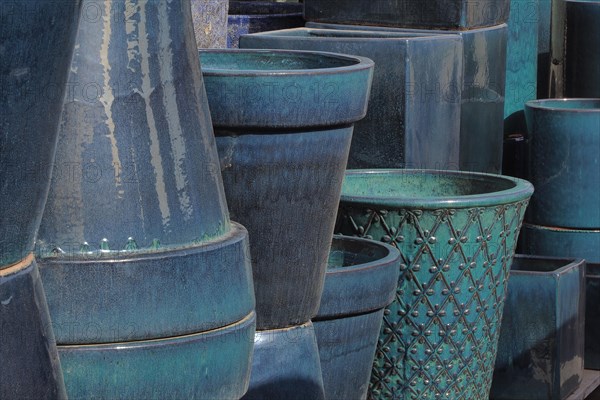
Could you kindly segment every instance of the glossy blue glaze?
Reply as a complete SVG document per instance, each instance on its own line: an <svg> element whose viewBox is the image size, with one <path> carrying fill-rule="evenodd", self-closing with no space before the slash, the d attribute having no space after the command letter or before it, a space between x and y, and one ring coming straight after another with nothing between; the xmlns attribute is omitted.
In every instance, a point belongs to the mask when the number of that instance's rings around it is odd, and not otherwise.
<svg viewBox="0 0 600 400"><path fill-rule="evenodd" d="M223 48L227 46L227 22L229 6L229 0L191 0L192 13L196 43L198 48Z"/></svg>
<svg viewBox="0 0 600 400"><path fill-rule="evenodd" d="M332 243L323 293L318 314L313 320L318 345L326 399L362 399L366 398L377 343L384 312L383 308L393 301L399 274L400 254L397 249L379 242L356 238L335 236Z"/></svg>
<svg viewBox="0 0 600 400"><path fill-rule="evenodd" d="M68 395L72 399L180 399L218 400L225 399L239 399L246 391L249 380L253 339L255 330L255 315L253 311L239 322L214 330L177 337L154 340L93 345L59 346L59 354L63 366Z"/></svg>
<svg viewBox="0 0 600 400"><path fill-rule="evenodd" d="M526 105L526 114L529 138L529 177L536 188L527 217L527 221L539 225L580 229L600 229L600 191L597 184L600 180L600 99L550 99L530 101Z"/></svg>
<svg viewBox="0 0 600 400"><path fill-rule="evenodd" d="M227 47L232 48L239 48L240 35L268 31L299 27L304 26L303 9L302 4L294 3L280 3L265 1L230 1L229 6L229 14L227 24Z"/></svg>
<svg viewBox="0 0 600 400"><path fill-rule="evenodd" d="M232 217L249 229L257 308L257 326L259 330L286 327L304 323L316 314L322 290L337 205L352 134L352 123L365 115L373 66L369 59L327 53L232 50L226 51L204 51L200 53L215 130L225 188ZM337 90L335 101L329 101L324 97L315 105L312 89L332 87ZM279 101L292 92L295 102ZM229 92L236 96L237 102L228 97Z"/></svg>
<svg viewBox="0 0 600 400"><path fill-rule="evenodd" d="M562 259L533 256L524 256L516 255L513 260L505 303L493 381L490 396L494 400L531 400L564 399L579 387L583 377L585 296L585 261L581 259Z"/></svg>
<svg viewBox="0 0 600 400"><path fill-rule="evenodd" d="M592 263L600 263L600 230L593 230L571 229L543 226L525 223L522 232L522 241L520 247L524 253L557 257L572 257L583 258Z"/></svg>
<svg viewBox="0 0 600 400"><path fill-rule="evenodd" d="M600 341L597 340L600 335L600 307L597 306L600 304L600 263L590 263L588 262L586 266L586 288L585 330L585 353L584 368L589 369L600 370Z"/></svg>
<svg viewBox="0 0 600 400"><path fill-rule="evenodd" d="M479 1L459 0L423 0L419 1L409 0L374 0L370 1L358 0L304 0L305 6L305 17L308 21L351 24L434 29L462 30L495 25L506 22L509 14L509 0L483 0Z"/></svg>
<svg viewBox="0 0 600 400"><path fill-rule="evenodd" d="M254 340L254 349L249 388L242 400L260 400L277 399L304 400L308 399L321 400L325 399L318 349L313 324L309 322L303 325L282 329L257 331Z"/></svg>
<svg viewBox="0 0 600 400"><path fill-rule="evenodd" d="M345 30L349 29L379 31L387 31L404 34L432 34L461 35L463 43L463 74L460 117L460 159L459 170L501 173L503 131L506 59L506 46L508 35L508 27L504 24L488 28L455 31L439 30L424 30L326 24L307 23L307 27Z"/></svg>
<svg viewBox="0 0 600 400"><path fill-rule="evenodd" d="M348 163L348 168L374 168L383 167L457 169L459 163L460 107L462 76L462 39L457 35L444 35L371 31L359 31L305 28L260 33L242 37L240 47L245 48L275 48L328 51L359 55L372 59L376 63L368 113L364 119L356 123Z"/></svg>
<svg viewBox="0 0 600 400"><path fill-rule="evenodd" d="M600 46L600 0L566 0L566 27L565 72L565 97L576 98L580 97L589 98L600 98L600 51L597 50Z"/></svg>

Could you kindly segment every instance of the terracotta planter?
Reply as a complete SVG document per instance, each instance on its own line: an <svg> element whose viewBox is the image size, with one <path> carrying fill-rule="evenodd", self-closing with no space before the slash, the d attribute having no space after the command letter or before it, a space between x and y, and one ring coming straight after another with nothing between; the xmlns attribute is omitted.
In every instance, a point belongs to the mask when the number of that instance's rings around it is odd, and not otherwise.
<svg viewBox="0 0 600 400"><path fill-rule="evenodd" d="M527 202L533 191L532 185L523 180L495 175L445 171L401 170L347 171L343 186L336 232L380 240L398 246L402 257L396 299L385 311L370 389L372 397L411 398L427 399L442 396L450 398L488 399L492 377L509 269Z"/></svg>
<svg viewBox="0 0 600 400"><path fill-rule="evenodd" d="M445 35L367 31L300 28L244 36L241 40L241 48L275 48L341 52L371 58L376 64L367 117L356 123L348 163L348 168L424 168L457 169L459 163L460 107L462 76L462 41L458 35Z"/></svg>
<svg viewBox="0 0 600 400"><path fill-rule="evenodd" d="M583 259L563 259L517 255L513 260L504 311L490 399L533 400L564 399L578 388L583 378L585 299L585 263Z"/></svg>
<svg viewBox="0 0 600 400"><path fill-rule="evenodd" d="M151 2L137 1L124 3L87 0L82 7L99 10L98 20L81 20L69 82L95 82L64 102L54 176L39 233L39 258L49 306L62 359L66 361L65 380L70 397L86 398L97 393L103 398L139 398L172 396L218 398L240 398L247 388L252 346L251 339L232 347L230 338L241 334L252 337L254 326L254 301L246 230L229 219L206 98L203 90L189 0ZM204 360L216 360L215 372L205 372ZM125 18L101 18L117 13ZM217 359L217 350L229 356ZM150 357L157 368L148 368ZM200 374L206 382L199 385Z"/></svg>
<svg viewBox="0 0 600 400"><path fill-rule="evenodd" d="M232 217L249 228L257 309L257 326L259 330L282 328L307 322L317 312L324 281L327 257L335 220L335 214L352 134L352 124L365 116L374 62L365 58L313 52L259 51L201 51L200 55L217 142L226 194ZM316 104L313 90L325 90L332 87L338 90L332 102L323 95Z"/></svg>
<svg viewBox="0 0 600 400"><path fill-rule="evenodd" d="M323 294L320 305L319 312L313 321L318 345L326 397L328 399L362 399L366 398L379 332L383 318L384 307L393 301L399 273L400 255L397 249L385 244L362 239L338 236L334 238L331 249Z"/></svg>
<svg viewBox="0 0 600 400"><path fill-rule="evenodd" d="M463 43L463 74L460 117L460 155L459 170L500 173L501 169L506 71L506 45L508 37L508 27L504 24L486 28L453 31L408 29L327 24L307 23L307 27L327 29L385 31L394 32L398 34L410 34L461 35Z"/></svg>
<svg viewBox="0 0 600 400"><path fill-rule="evenodd" d="M0 300L0 399L65 399L66 395L44 292L33 255L34 243L46 197L53 163L60 109L67 82L67 76L80 10L80 1L47 2L43 1L3 2L0 6L0 39L2 51L0 58L0 193Z"/></svg>

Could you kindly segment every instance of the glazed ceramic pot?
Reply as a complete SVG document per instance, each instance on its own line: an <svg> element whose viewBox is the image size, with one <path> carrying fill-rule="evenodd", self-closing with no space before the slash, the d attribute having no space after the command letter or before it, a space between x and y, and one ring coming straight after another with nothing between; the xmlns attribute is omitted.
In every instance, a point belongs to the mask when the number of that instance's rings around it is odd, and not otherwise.
<svg viewBox="0 0 600 400"><path fill-rule="evenodd" d="M585 369L589 369L600 370L600 344L597 339L600 334L600 307L598 307L600 300L600 263L587 263L586 268L586 285L585 294L586 298L585 321L585 356L584 365Z"/></svg>
<svg viewBox="0 0 600 400"><path fill-rule="evenodd" d="M252 369L248 391L242 399L247 400L283 399L298 400L312 399L317 400L325 400L317 342L313 325L310 321L301 325L280 329L257 331L254 340L254 353L252 363Z"/></svg>
<svg viewBox="0 0 600 400"><path fill-rule="evenodd" d="M231 349L227 340L214 337L210 332L230 332L233 336L254 329L254 301L247 231L229 218L194 37L190 3L186 0L163 2L132 1L126 3L85 0L84 9L99 8L99 20L81 20L68 82L78 82L63 107L55 169L38 237L38 259L58 345L62 348L71 346L64 377L70 397L88 397L97 390L101 397L147 398L149 393L162 393L176 383L186 381L171 396L215 398L240 398L248 385L252 340ZM211 352L231 352L218 368L228 375L208 374L200 362L217 357L204 351L208 345ZM152 356L153 364L161 364L154 376L144 359ZM199 385L196 377L205 373L211 384ZM101 18L116 13L127 18Z"/></svg>
<svg viewBox="0 0 600 400"><path fill-rule="evenodd" d="M47 2L42 1L4 2L0 6L0 108L0 250L0 399L65 399L66 394L43 287L33 255L34 243L46 197L53 163L60 109L66 86L69 63L72 53L80 10L80 1Z"/></svg>
<svg viewBox="0 0 600 400"><path fill-rule="evenodd" d="M509 14L509 0L485 0L481 1L457 0L428 0L417 2L410 0L384 0L374 1L352 0L304 0L305 8L305 17L307 21L364 25L373 25L433 29L463 30L500 24L506 22Z"/></svg>
<svg viewBox="0 0 600 400"><path fill-rule="evenodd" d="M250 232L254 282L257 305L257 329L275 329L305 323L316 314L323 286L331 237L335 221L335 214L352 135L352 124L365 116L374 62L366 58L325 53L284 51L215 50L200 52L205 83L214 125L226 194L232 217L246 226Z"/></svg>
<svg viewBox="0 0 600 400"><path fill-rule="evenodd" d="M434 399L440 396L450 398L487 399L491 383L507 282L519 230L529 198L533 191L532 185L520 179L488 174L444 171L404 170L355 170L346 172L335 232L380 240L397 246L401 253L400 275L395 300L385 311L371 381L370 392L373 397L405 399Z"/></svg>
<svg viewBox="0 0 600 400"><path fill-rule="evenodd" d="M487 28L455 31L405 29L327 24L307 23L307 27L327 29L385 31L407 34L461 35L463 42L463 73L460 118L460 137L459 170L501 173L503 131L506 60L506 45L509 31L505 24Z"/></svg>
<svg viewBox="0 0 600 400"><path fill-rule="evenodd" d="M191 0L192 14L196 42L198 48L225 48L227 45L227 23L229 4L229 0Z"/></svg>
<svg viewBox="0 0 600 400"><path fill-rule="evenodd" d="M600 45L600 0L566 0L566 27L565 72L565 96L572 98L600 98L600 76L598 72L600 64L600 53L596 51L590 51L590 49L598 49Z"/></svg>
<svg viewBox="0 0 600 400"><path fill-rule="evenodd" d="M600 99L549 99L531 101L526 104L526 114L529 137L529 168L530 178L536 189L536 193L532 198L527 221L539 225L580 229L600 229L600 192L594 182L600 182L600 162L597 151L600 147Z"/></svg>
<svg viewBox="0 0 600 400"><path fill-rule="evenodd" d="M249 1L230 1L229 6L229 13L227 25L227 47L232 48L238 48L241 35L260 32L299 27L304 26L303 11L303 5L298 3L282 3L270 1Z"/></svg>
<svg viewBox="0 0 600 400"><path fill-rule="evenodd" d="M564 399L579 387L583 377L585 297L585 261L581 259L563 259L517 255L513 260L502 322L490 399L533 400Z"/></svg>
<svg viewBox="0 0 600 400"><path fill-rule="evenodd" d="M368 31L298 28L244 36L239 45L243 48L276 48L327 51L358 55L370 58L376 63L371 94L367 116L355 126L348 164L348 168L421 168L458 169L460 132L460 107L462 76L462 41L458 35L445 35ZM329 97L333 88L327 88L321 95Z"/></svg>
<svg viewBox="0 0 600 400"><path fill-rule="evenodd" d="M318 314L313 320L318 344L326 399L365 399L380 329L383 318L384 307L393 301L399 274L400 254L394 247L378 242L363 239L338 236L333 239L323 293Z"/></svg>
<svg viewBox="0 0 600 400"><path fill-rule="evenodd" d="M600 230L588 229L572 229L537 225L533 224L525 223L523 227L522 237L520 247L524 253L556 257L572 257L583 258L592 263L600 263Z"/></svg>

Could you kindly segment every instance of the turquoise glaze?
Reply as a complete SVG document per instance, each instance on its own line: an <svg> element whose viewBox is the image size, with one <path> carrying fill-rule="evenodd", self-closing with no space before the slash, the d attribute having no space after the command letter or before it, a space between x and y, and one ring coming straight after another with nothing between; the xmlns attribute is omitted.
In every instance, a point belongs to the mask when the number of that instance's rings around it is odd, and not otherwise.
<svg viewBox="0 0 600 400"><path fill-rule="evenodd" d="M572 257L583 258L592 263L600 263L600 229L569 229L565 228L551 227L525 223L523 226L521 248L524 253L556 257Z"/></svg>
<svg viewBox="0 0 600 400"><path fill-rule="evenodd" d="M533 191L532 185L520 179L487 174L443 171L406 170L349 170L343 184L336 232L384 241L397 247L401 253L400 276L394 302L386 308L372 374L370 392L373 397L404 399L435 399L439 397L487 400L491 383L509 270L527 203Z"/></svg>

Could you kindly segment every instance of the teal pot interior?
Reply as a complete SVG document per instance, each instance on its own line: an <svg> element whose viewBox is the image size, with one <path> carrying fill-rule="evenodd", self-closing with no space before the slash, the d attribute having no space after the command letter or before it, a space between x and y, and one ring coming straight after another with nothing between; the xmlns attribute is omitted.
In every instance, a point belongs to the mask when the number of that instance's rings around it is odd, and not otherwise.
<svg viewBox="0 0 600 400"><path fill-rule="evenodd" d="M532 185L520 179L488 174L444 171L404 170L347 171L343 186L336 232L384 241L398 247L401 253L400 275L395 301L386 308L371 380L370 392L374 396L389 396L397 398L434 398L438 396L487 400L492 378L509 270L527 203L533 191ZM435 380L442 373L444 380Z"/></svg>
<svg viewBox="0 0 600 400"><path fill-rule="evenodd" d="M328 53L268 50L200 50L203 75L210 106L213 125L217 128L280 128L290 129L309 126L314 127L335 126L351 124L363 118L366 114L374 63L367 58Z"/></svg>
<svg viewBox="0 0 600 400"><path fill-rule="evenodd" d="M584 259L569 259L516 255L512 265L499 342L493 381L490 398L496 400L544 400L549 398L564 399L577 389L582 381L584 365L585 263Z"/></svg>
<svg viewBox="0 0 600 400"><path fill-rule="evenodd" d="M600 99L547 99L527 102L525 108L529 137L529 177L537 190L532 198L527 217L528 222L540 225L578 229L600 229L600 191L595 183L600 182L600 159L597 154L600 147Z"/></svg>
<svg viewBox="0 0 600 400"><path fill-rule="evenodd" d="M243 36L240 46L244 48L273 48L324 51L357 55L370 58L376 63L368 111L364 119L356 122L348 164L348 168L421 168L458 169L460 140L460 116L463 73L463 41L460 36L422 32L395 32L379 30L369 30L365 26L363 30L354 30L302 28L273 31Z"/></svg>
<svg viewBox="0 0 600 400"><path fill-rule="evenodd" d="M525 223L523 227L520 247L524 253L556 257L574 257L583 258L592 263L600 263L600 230L571 229L545 226Z"/></svg>
<svg viewBox="0 0 600 400"><path fill-rule="evenodd" d="M255 331L255 314L252 312L243 319L233 324L218 329L188 335L155 340L86 345L58 346L59 354L63 367L68 398L77 399L99 398L106 399L157 399L173 398L190 399L194 398L211 399L238 399L246 392L249 380L253 339Z"/></svg>

